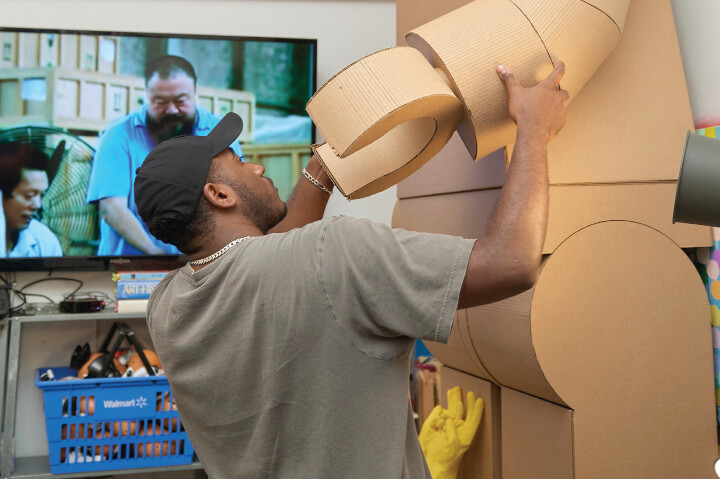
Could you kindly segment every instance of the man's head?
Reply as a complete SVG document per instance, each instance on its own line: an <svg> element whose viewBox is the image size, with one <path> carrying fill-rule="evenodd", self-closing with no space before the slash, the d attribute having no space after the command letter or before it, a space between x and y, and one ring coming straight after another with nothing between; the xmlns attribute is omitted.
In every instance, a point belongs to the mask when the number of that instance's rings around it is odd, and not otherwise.
<svg viewBox="0 0 720 479"><path fill-rule="evenodd" d="M0 144L0 190L2 190L3 209L5 214L7 233L12 234L27 227L41 205L42 195L48 187L48 176L46 172L48 157L41 151L27 144L14 142Z"/></svg>
<svg viewBox="0 0 720 479"><path fill-rule="evenodd" d="M137 172L135 184L135 199L140 215L152 234L161 240L176 246L183 252L188 253L200 246L206 238L212 237L218 227L228 228L232 226L238 218L251 224L265 233L285 216L286 208L271 180L263 176L264 168L260 165L244 162L228 147L242 132L242 120L235 113L228 113L207 137L188 136L178 137L162 143L153 149Z"/></svg>
<svg viewBox="0 0 720 479"><path fill-rule="evenodd" d="M145 72L145 77L148 100L148 128L152 136L159 142L181 135L191 133L195 121L196 113L195 108L196 96L197 76L191 64L182 57L170 55L164 55L148 63Z"/></svg>

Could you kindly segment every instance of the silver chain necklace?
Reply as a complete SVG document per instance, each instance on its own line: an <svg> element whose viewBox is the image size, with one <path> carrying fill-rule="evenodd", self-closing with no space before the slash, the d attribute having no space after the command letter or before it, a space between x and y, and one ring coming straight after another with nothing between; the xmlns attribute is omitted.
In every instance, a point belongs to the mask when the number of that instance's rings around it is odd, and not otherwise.
<svg viewBox="0 0 720 479"><path fill-rule="evenodd" d="M216 252L204 258L192 261L190 261L190 265L200 265L205 264L214 260L219 257L225 253L233 246L243 241L254 237L252 236L246 236L244 237L238 238L232 241L222 248Z"/></svg>

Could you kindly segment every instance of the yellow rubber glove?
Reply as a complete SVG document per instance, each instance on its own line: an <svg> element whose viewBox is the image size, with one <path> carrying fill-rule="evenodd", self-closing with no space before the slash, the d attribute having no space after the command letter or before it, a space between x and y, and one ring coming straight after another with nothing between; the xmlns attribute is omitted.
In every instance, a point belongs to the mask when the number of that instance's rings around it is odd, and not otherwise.
<svg viewBox="0 0 720 479"><path fill-rule="evenodd" d="M462 400L462 393L458 386L447 391L448 403L448 410L444 409L440 406L436 406L423 424L419 436L419 441L433 479L456 479L460 461L472 442L478 428L484 409L484 402L482 398L475 398L474 392L467 392L467 415Z"/></svg>

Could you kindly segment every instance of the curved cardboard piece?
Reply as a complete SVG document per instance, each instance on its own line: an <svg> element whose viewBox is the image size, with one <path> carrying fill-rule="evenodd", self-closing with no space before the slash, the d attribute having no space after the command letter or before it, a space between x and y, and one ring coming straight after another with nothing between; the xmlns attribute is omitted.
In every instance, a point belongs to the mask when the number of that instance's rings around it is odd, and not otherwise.
<svg viewBox="0 0 720 479"><path fill-rule="evenodd" d="M614 22L621 33L624 31L625 21L627 16L629 0L582 0L586 3L596 8L606 14Z"/></svg>
<svg viewBox="0 0 720 479"><path fill-rule="evenodd" d="M552 387L574 411L575 477L653 477L657 478L710 477L710 465L717 455L713 383L707 379L713 374L711 336L708 332L709 324L708 300L701 279L687 255L668 238L651 228L636 223L613 221L595 225L580 231L565 241L547 261L535 289L531 313L532 337L539 364Z"/></svg>
<svg viewBox="0 0 720 479"><path fill-rule="evenodd" d="M581 0L551 0L540 2L528 0L490 0L473 2L413 30L406 37L408 44L420 50L433 65L444 71L454 90L465 106L463 121L458 131L471 155L476 160L514 141L515 127L508 113L507 93L495 73L496 64L502 64L509 68L524 87L533 86L546 77L553 68L553 60L563 60L567 67L561 86L569 92L572 100L620 40L620 31L614 20L599 8ZM605 7L614 6L614 16L627 11L630 0L603 3Z"/></svg>
<svg viewBox="0 0 720 479"><path fill-rule="evenodd" d="M709 466L716 454L713 385L707 379L712 373L712 346L708 328L708 302L702 282L689 258L673 241L653 228L627 221L608 221L584 228L567 239L545 262L535 288L508 300L468 310L467 324L477 356L498 384L572 408L576 477L704 477L687 473L688 464L697 464L698 471ZM680 447L683 451L683 461L675 459ZM666 399L678 407L668 411ZM460 368L438 357L446 366Z"/></svg>
<svg viewBox="0 0 720 479"><path fill-rule="evenodd" d="M313 148L321 163L342 194L349 198L361 198L383 190L397 183L418 169L442 149L457 128L462 114L461 105L439 73L431 67L420 53L410 47L396 47L372 54L347 67L326 83L309 101L306 109L327 142Z"/></svg>
<svg viewBox="0 0 720 479"><path fill-rule="evenodd" d="M445 72L456 94L463 102L465 108L463 119L458 131L471 156L476 160L511 142L514 137L515 127L508 113L507 93L495 70L499 62L509 68L524 87L534 85L547 76L552 70L552 64L546 48L532 25L521 11L509 0L489 0L472 2L409 32L406 37L408 44L422 52L433 65Z"/></svg>

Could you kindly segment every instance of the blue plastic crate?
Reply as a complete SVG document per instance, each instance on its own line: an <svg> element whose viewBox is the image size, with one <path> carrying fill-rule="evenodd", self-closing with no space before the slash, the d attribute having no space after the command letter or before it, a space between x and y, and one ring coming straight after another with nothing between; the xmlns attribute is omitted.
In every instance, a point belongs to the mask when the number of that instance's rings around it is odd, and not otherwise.
<svg viewBox="0 0 720 479"><path fill-rule="evenodd" d="M166 376L58 380L68 376L76 376L77 372L70 367L40 368L36 374L35 385L43 391L50 464L52 474L126 469L191 464L194 450L180 421L178 411L172 408L173 401L172 394ZM48 370L52 370L56 381L41 381L39 376Z"/></svg>

